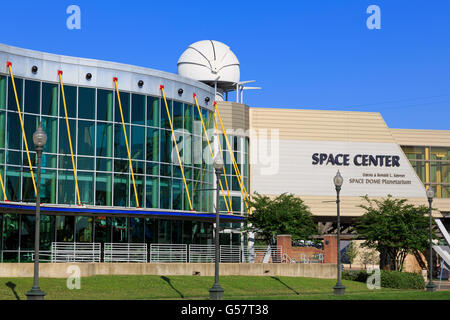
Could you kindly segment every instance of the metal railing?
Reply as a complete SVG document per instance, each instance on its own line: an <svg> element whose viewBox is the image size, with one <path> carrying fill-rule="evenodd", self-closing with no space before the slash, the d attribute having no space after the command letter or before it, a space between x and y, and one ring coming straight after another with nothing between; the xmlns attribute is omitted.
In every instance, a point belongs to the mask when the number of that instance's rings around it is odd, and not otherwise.
<svg viewBox="0 0 450 320"><path fill-rule="evenodd" d="M220 262L227 263L238 263L242 262L242 251L240 246L225 245L221 245L220 248Z"/></svg>
<svg viewBox="0 0 450 320"><path fill-rule="evenodd" d="M255 246L249 249L250 248L245 247L242 254L243 258L242 257L242 262L249 263L281 263L283 258L282 253L282 246L271 247L273 246Z"/></svg>
<svg viewBox="0 0 450 320"><path fill-rule="evenodd" d="M150 262L173 262L184 263L188 262L187 255L187 244L150 244Z"/></svg>
<svg viewBox="0 0 450 320"><path fill-rule="evenodd" d="M324 258L323 254L319 253L315 253L311 255L302 254L299 261L296 262L300 263L324 263Z"/></svg>
<svg viewBox="0 0 450 320"><path fill-rule="evenodd" d="M215 246L213 245L196 245L193 244L189 245L189 256L188 261L191 263L210 263L215 262Z"/></svg>
<svg viewBox="0 0 450 320"><path fill-rule="evenodd" d="M101 254L101 243L87 243L65 242L52 242L51 253L51 262L100 262Z"/></svg>
<svg viewBox="0 0 450 320"><path fill-rule="evenodd" d="M103 262L147 262L148 254L148 249L146 243L104 243Z"/></svg>

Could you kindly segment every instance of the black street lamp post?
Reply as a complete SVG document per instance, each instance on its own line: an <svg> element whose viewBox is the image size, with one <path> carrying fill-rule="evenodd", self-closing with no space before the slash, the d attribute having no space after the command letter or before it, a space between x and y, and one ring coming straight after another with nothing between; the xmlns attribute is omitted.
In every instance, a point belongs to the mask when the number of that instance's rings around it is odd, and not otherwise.
<svg viewBox="0 0 450 320"><path fill-rule="evenodd" d="M432 292L436 291L436 286L433 282L433 262L432 258L433 254L432 245L432 202L434 197L434 193L433 188L429 187L426 192L429 204L429 256L429 272L428 270L429 276L429 281L426 287L427 292Z"/></svg>
<svg viewBox="0 0 450 320"><path fill-rule="evenodd" d="M223 162L222 158L219 153L215 158L213 164L215 171L217 184L216 191L216 216L215 235L214 239L215 243L215 281L213 285L209 290L210 296L210 300L220 300L223 298L224 290L219 283L219 261L220 257L219 252L220 249L219 244L219 187L221 172L222 172Z"/></svg>
<svg viewBox="0 0 450 320"><path fill-rule="evenodd" d="M341 265L340 242L340 200L339 196L342 184L343 184L343 178L338 170L338 172L334 178L334 183L337 194L337 200L336 198L337 208L337 284L333 287L335 295L345 295L345 286L341 282Z"/></svg>
<svg viewBox="0 0 450 320"><path fill-rule="evenodd" d="M31 290L26 293L27 299L30 300L44 300L45 292L41 291L39 284L39 260L40 256L39 252L40 236L40 183L41 161L42 151L45 144L47 140L47 136L40 125L33 135L33 140L35 148L37 155L37 173L36 186L37 190L36 195L36 205L35 228L35 243L34 266L34 277L33 286Z"/></svg>

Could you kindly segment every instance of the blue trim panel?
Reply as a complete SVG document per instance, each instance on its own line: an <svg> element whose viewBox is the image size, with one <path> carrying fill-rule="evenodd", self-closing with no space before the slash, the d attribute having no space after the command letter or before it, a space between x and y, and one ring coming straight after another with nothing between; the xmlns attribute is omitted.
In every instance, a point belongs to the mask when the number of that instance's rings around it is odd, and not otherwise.
<svg viewBox="0 0 450 320"><path fill-rule="evenodd" d="M57 212L80 213L87 213L110 214L134 214L157 215L177 217L187 217L210 218L215 218L215 214L196 213L186 212L179 212L157 211L131 210L109 209L101 209L79 208L48 207L42 206L40 208L42 212L49 211ZM25 210L35 210L36 206L18 205L4 204L0 204L0 208L18 209ZM220 219L230 219L242 221L246 217L238 216L224 215L220 215Z"/></svg>

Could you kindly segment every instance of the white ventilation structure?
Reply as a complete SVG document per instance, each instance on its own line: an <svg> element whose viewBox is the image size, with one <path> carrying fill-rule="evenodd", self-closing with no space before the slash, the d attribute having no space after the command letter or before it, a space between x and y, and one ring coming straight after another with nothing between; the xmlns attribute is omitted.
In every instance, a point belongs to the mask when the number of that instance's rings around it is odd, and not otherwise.
<svg viewBox="0 0 450 320"><path fill-rule="evenodd" d="M243 87L240 81L240 65L238 59L228 46L220 42L213 40L202 40L189 45L180 57L177 64L179 75L200 81L216 88L216 96L215 100L222 101L224 93L235 90L239 91ZM237 97L240 97L238 92Z"/></svg>

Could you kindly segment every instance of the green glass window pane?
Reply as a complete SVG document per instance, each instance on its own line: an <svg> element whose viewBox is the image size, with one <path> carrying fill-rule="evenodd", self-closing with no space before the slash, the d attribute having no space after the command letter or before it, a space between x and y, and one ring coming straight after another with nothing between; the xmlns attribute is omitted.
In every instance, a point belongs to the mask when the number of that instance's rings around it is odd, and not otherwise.
<svg viewBox="0 0 450 320"><path fill-rule="evenodd" d="M41 164L43 168L56 168L57 159L57 155L45 154L46 153L42 154L41 163L43 164Z"/></svg>
<svg viewBox="0 0 450 320"><path fill-rule="evenodd" d="M235 213L241 212L241 197L237 197L233 196L232 199L232 208L233 212L237 212Z"/></svg>
<svg viewBox="0 0 450 320"><path fill-rule="evenodd" d="M15 95L11 78L12 77L8 77L8 110L11 110L18 111ZM17 94L17 97L19 101L19 105L22 113L23 111L23 103L22 99L23 95L23 79L15 77L14 80L15 85Z"/></svg>
<svg viewBox="0 0 450 320"><path fill-rule="evenodd" d="M36 196L32 179L31 174L28 167L25 167L23 173L23 180L22 197L22 201L27 202L35 202L36 200ZM34 167L34 174L36 180L36 171Z"/></svg>
<svg viewBox="0 0 450 320"><path fill-rule="evenodd" d="M7 164L18 165L22 165L22 152L18 151L16 151L6 150L6 162Z"/></svg>
<svg viewBox="0 0 450 320"><path fill-rule="evenodd" d="M417 161L410 161L412 166L416 172L416 173L421 180L422 182L426 182L425 179L426 179L425 170L425 162Z"/></svg>
<svg viewBox="0 0 450 320"><path fill-rule="evenodd" d="M66 154L70 155L71 153L68 136L67 129L66 120L64 119L60 119L59 122L60 133L59 136L59 153L62 154ZM72 146L74 149L74 153L75 153L76 121L74 120L69 120L70 136L71 134L72 142Z"/></svg>
<svg viewBox="0 0 450 320"><path fill-rule="evenodd" d="M113 121L113 92L109 90L105 90L99 89L97 91L97 118L98 120L109 121Z"/></svg>
<svg viewBox="0 0 450 320"><path fill-rule="evenodd" d="M197 108L195 106L194 111L194 116L193 129L193 133L198 136L202 136L202 132L203 128L202 127L201 118Z"/></svg>
<svg viewBox="0 0 450 320"><path fill-rule="evenodd" d="M130 220L130 242L133 243L143 243L144 241L144 219L142 218L137 218L131 217Z"/></svg>
<svg viewBox="0 0 450 320"><path fill-rule="evenodd" d="M0 75L0 109L2 110L6 109L6 77Z"/></svg>
<svg viewBox="0 0 450 320"><path fill-rule="evenodd" d="M160 98L156 97L148 96L147 99L147 124L148 126L159 127L160 109Z"/></svg>
<svg viewBox="0 0 450 320"><path fill-rule="evenodd" d="M112 219L111 217L101 216L97 216L99 217L95 217L95 242L104 243L111 243L112 231Z"/></svg>
<svg viewBox="0 0 450 320"><path fill-rule="evenodd" d="M141 161L132 161L133 169L134 174L145 174L145 162Z"/></svg>
<svg viewBox="0 0 450 320"><path fill-rule="evenodd" d="M40 218L40 249L43 250L50 250L51 248L51 243L55 241L55 216L49 215L41 215Z"/></svg>
<svg viewBox="0 0 450 320"><path fill-rule="evenodd" d="M21 246L21 250L33 250L34 248L35 224L35 215L21 215Z"/></svg>
<svg viewBox="0 0 450 320"><path fill-rule="evenodd" d="M450 148L440 147L432 147L431 150L431 160L448 161L450 160Z"/></svg>
<svg viewBox="0 0 450 320"><path fill-rule="evenodd" d="M183 209L186 210L190 210L189 198L188 198L186 189L183 182L182 187L184 200L184 204ZM188 188L190 200L194 210L196 210L196 208L192 202L193 201L192 196L192 192L193 182L188 180L187 182L186 180Z"/></svg>
<svg viewBox="0 0 450 320"><path fill-rule="evenodd" d="M115 124L114 127L114 157L119 158L126 158L128 159L127 147L122 124ZM125 125L127 137L129 139L130 137L130 130L129 125Z"/></svg>
<svg viewBox="0 0 450 320"><path fill-rule="evenodd" d="M191 150L192 150L191 154L192 152L193 163L195 167L200 168L202 164L203 158L202 141L201 137L197 136L192 136L191 142L192 146Z"/></svg>
<svg viewBox="0 0 450 320"><path fill-rule="evenodd" d="M193 114L193 107L192 105L184 104L184 128L187 132L192 133Z"/></svg>
<svg viewBox="0 0 450 320"><path fill-rule="evenodd" d="M145 125L146 121L145 114L145 96L143 95L136 94L132 94L132 123L134 124Z"/></svg>
<svg viewBox="0 0 450 320"><path fill-rule="evenodd" d="M112 235L113 233L112 239L114 243L127 243L128 241L128 218L122 217L115 217L113 218L112 227Z"/></svg>
<svg viewBox="0 0 450 320"><path fill-rule="evenodd" d="M78 87L78 116L79 118L88 119L95 119L95 89L91 88Z"/></svg>
<svg viewBox="0 0 450 320"><path fill-rule="evenodd" d="M6 123L6 112L2 111L0 111L0 148L5 148L5 141L6 133L5 135Z"/></svg>
<svg viewBox="0 0 450 320"><path fill-rule="evenodd" d="M149 208L158 208L159 188L159 183L158 178L154 177L147 177L146 180L146 207Z"/></svg>
<svg viewBox="0 0 450 320"><path fill-rule="evenodd" d="M41 122L42 129L46 132L47 136L47 141L44 147L43 153L57 153L57 142L58 132L57 128L58 122L57 118L42 117ZM62 129L63 134L67 135L67 125ZM34 123L38 124L39 119L37 118ZM72 143L74 143L74 137L72 137ZM32 136L33 132L30 138L32 142ZM27 141L28 139L28 132L27 134Z"/></svg>
<svg viewBox="0 0 450 320"><path fill-rule="evenodd" d="M42 115L57 116L58 114L58 85L56 84L44 83L42 85Z"/></svg>
<svg viewBox="0 0 450 320"><path fill-rule="evenodd" d="M157 243L158 241L158 222L159 220L151 218L145 218L145 239L146 243Z"/></svg>
<svg viewBox="0 0 450 320"><path fill-rule="evenodd" d="M30 80L26 80L25 83L25 95L24 112L38 114L40 114L40 104L41 100L40 97L41 93L40 82Z"/></svg>
<svg viewBox="0 0 450 320"><path fill-rule="evenodd" d="M144 160L145 152L145 127L135 126L131 126L131 151L130 149L132 159L139 159Z"/></svg>
<svg viewBox="0 0 450 320"><path fill-rule="evenodd" d="M72 86L64 85L64 91L65 99L66 103L67 115L70 118L76 118L77 116L77 87ZM60 117L65 117L64 105L63 101L62 90L60 90L60 103L59 101L60 109L60 114L59 112Z"/></svg>
<svg viewBox="0 0 450 320"><path fill-rule="evenodd" d="M79 157L81 156L77 157L77 169L80 170L94 170L94 158L88 157Z"/></svg>
<svg viewBox="0 0 450 320"><path fill-rule="evenodd" d="M182 206L183 204L182 199L183 181L179 179L173 179L172 188L173 199L172 200L172 208L175 210L182 210Z"/></svg>
<svg viewBox="0 0 450 320"><path fill-rule="evenodd" d="M22 148L22 131L21 127L18 113L16 113L8 112L7 125L8 129L7 132L7 147L8 149L12 149L21 150Z"/></svg>
<svg viewBox="0 0 450 320"><path fill-rule="evenodd" d="M159 159L159 129L147 127L147 139L146 144L147 142L147 148L146 153L147 151L147 161L158 161Z"/></svg>
<svg viewBox="0 0 450 320"><path fill-rule="evenodd" d="M149 175L159 175L159 165L158 163L148 162L146 164L146 174Z"/></svg>
<svg viewBox="0 0 450 320"><path fill-rule="evenodd" d="M63 204L74 204L76 195L75 194L75 182L74 177L73 170L68 170L64 171L60 170L58 173L58 203Z"/></svg>
<svg viewBox="0 0 450 320"><path fill-rule="evenodd" d="M184 165L193 165L194 162L192 148L192 136L188 134L184 134L183 139L183 157ZM209 152L209 151L210 150L206 151Z"/></svg>
<svg viewBox="0 0 450 320"><path fill-rule="evenodd" d="M170 114L170 118L171 118L173 122L172 105L172 101L168 99L167 100L167 108L166 108L166 104L163 99L161 106L161 128L164 128L170 130L171 128L169 120L169 115L168 117L167 109L168 108Z"/></svg>
<svg viewBox="0 0 450 320"><path fill-rule="evenodd" d="M59 156L59 162L58 167L61 169L73 169L73 166L71 156ZM76 161L76 157L74 157L75 162Z"/></svg>
<svg viewBox="0 0 450 320"><path fill-rule="evenodd" d="M183 104L179 102L175 101L173 103L173 126L174 130L176 130L183 129L183 125L184 121L183 116Z"/></svg>
<svg viewBox="0 0 450 320"><path fill-rule="evenodd" d="M181 244L182 242L182 241L183 221L174 220L170 222L172 222L171 231L171 239L172 243L177 244Z"/></svg>
<svg viewBox="0 0 450 320"><path fill-rule="evenodd" d="M56 170L42 169L41 172L41 185L40 190L41 190L40 194L42 203L51 203L55 204L56 202ZM24 182L24 187L25 185L25 180ZM24 172L24 176L25 178L25 174Z"/></svg>
<svg viewBox="0 0 450 320"><path fill-rule="evenodd" d="M78 154L83 155L94 155L94 149L95 143L94 139L95 135L95 122L91 121L84 121L78 120Z"/></svg>
<svg viewBox="0 0 450 320"><path fill-rule="evenodd" d="M171 177L172 167L170 164L162 164L160 165L161 171L162 172L160 172L162 176Z"/></svg>
<svg viewBox="0 0 450 320"><path fill-rule="evenodd" d="M96 159L97 163L97 171L106 171L111 172L112 170L112 159L100 158L98 158Z"/></svg>
<svg viewBox="0 0 450 320"><path fill-rule="evenodd" d="M111 206L112 204L112 175L110 174L97 173L96 178L96 205L107 206Z"/></svg>
<svg viewBox="0 0 450 320"><path fill-rule="evenodd" d="M129 123L130 121L130 94L128 93L120 92L120 97L122 109L123 117L125 123ZM115 121L121 123L122 119L119 104L117 97L117 94L115 94Z"/></svg>
<svg viewBox="0 0 450 320"><path fill-rule="evenodd" d="M15 214L3 214L3 228L2 232L3 240L3 250L17 250L19 246L19 215ZM5 262L5 257L3 261Z"/></svg>
<svg viewBox="0 0 450 320"><path fill-rule="evenodd" d="M94 204L94 173L86 172L77 172L77 177L80 196L82 204Z"/></svg>
<svg viewBox="0 0 450 320"><path fill-rule="evenodd" d="M114 206L127 207L129 202L128 203L129 195L129 175L127 174L114 174Z"/></svg>
<svg viewBox="0 0 450 320"><path fill-rule="evenodd" d="M172 152L173 152L175 148L172 149L173 144L172 139L172 135L170 131L168 130L161 130L160 133L160 140L161 138L160 147L160 156L161 162L170 163L172 162Z"/></svg>
<svg viewBox="0 0 450 320"><path fill-rule="evenodd" d="M171 240L171 221L169 220L159 220L158 235L158 243L163 244L168 244L172 243Z"/></svg>
<svg viewBox="0 0 450 320"><path fill-rule="evenodd" d="M32 137L34 132L36 131L39 125L39 118L38 116L30 115L25 114L24 116L23 114L24 126L29 151L34 151L34 145ZM19 133L18 131L16 134Z"/></svg>
<svg viewBox="0 0 450 320"><path fill-rule="evenodd" d="M93 217L83 216L78 216L77 218L76 216L75 229L75 233L76 237L75 241L83 243L84 242L92 242L93 240Z"/></svg>
<svg viewBox="0 0 450 320"><path fill-rule="evenodd" d="M97 122L97 147L96 145L97 150L96 152L97 156L106 157L112 157L112 151L113 143L112 145L113 137L113 126L114 125L105 123Z"/></svg>
<svg viewBox="0 0 450 320"><path fill-rule="evenodd" d="M139 205L139 206L144 207L143 198L145 186L145 177L140 175L136 175L134 176L135 180L135 183ZM130 182L130 205L131 207L135 207L137 206L136 201L136 196L134 191L134 187L131 179Z"/></svg>
<svg viewBox="0 0 450 320"><path fill-rule="evenodd" d="M73 242L74 240L75 222L75 217L73 216L59 216L59 215L55 217L56 219L56 237L58 242Z"/></svg>
<svg viewBox="0 0 450 320"><path fill-rule="evenodd" d="M173 177L179 178L183 178L182 177L181 167L177 165L173 165Z"/></svg>
<svg viewBox="0 0 450 320"><path fill-rule="evenodd" d="M115 159L114 162L114 172L119 173L128 173L129 171L129 161L127 160L121 160Z"/></svg>
<svg viewBox="0 0 450 320"><path fill-rule="evenodd" d="M410 159L425 160L425 147L404 146L403 146L402 148L406 156Z"/></svg>
<svg viewBox="0 0 450 320"><path fill-rule="evenodd" d="M161 178L160 181L160 208L169 209L171 208L171 179L165 178Z"/></svg>

